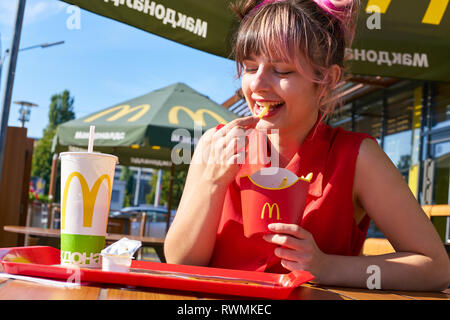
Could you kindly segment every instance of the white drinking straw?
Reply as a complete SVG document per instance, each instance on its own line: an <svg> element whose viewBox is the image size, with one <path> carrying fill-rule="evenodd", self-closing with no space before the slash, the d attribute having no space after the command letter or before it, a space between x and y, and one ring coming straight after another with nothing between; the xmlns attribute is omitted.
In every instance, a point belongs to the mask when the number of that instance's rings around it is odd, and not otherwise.
<svg viewBox="0 0 450 320"><path fill-rule="evenodd" d="M88 152L93 152L94 139L95 131L95 126L91 125L93 126L90 126L89 140L88 147Z"/></svg>

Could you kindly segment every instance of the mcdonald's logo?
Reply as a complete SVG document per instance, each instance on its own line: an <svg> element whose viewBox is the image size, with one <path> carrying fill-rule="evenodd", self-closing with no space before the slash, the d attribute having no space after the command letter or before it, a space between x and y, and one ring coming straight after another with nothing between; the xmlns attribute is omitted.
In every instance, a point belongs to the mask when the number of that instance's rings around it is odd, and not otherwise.
<svg viewBox="0 0 450 320"><path fill-rule="evenodd" d="M92 223L94 210L94 207L99 189L102 182L106 179L108 186L108 209L112 190L111 185L110 177L106 174L99 177L95 182L91 190L90 190L86 181L82 174L78 172L72 172L68 177L65 183L64 188L62 201L61 216L61 229L65 229L65 221L67 201L68 193L71 182L73 178L77 177L80 183L81 188L82 192L83 202L83 227L92 227Z"/></svg>
<svg viewBox="0 0 450 320"><path fill-rule="evenodd" d="M91 122L99 118L112 113L117 112L105 121L111 122L115 121L131 113L138 111L137 113L130 117L127 121L130 122L134 122L141 118L144 114L148 112L151 106L147 104L143 104L133 107L128 106L130 105L122 105L116 106L98 113L85 119L84 122L87 123Z"/></svg>
<svg viewBox="0 0 450 320"><path fill-rule="evenodd" d="M277 203L275 203L271 205L270 204L266 202L263 207L261 213L261 219L264 219L264 215L266 210L266 208L268 208L269 214L269 219L273 218L272 217L273 209L276 208L277 214L277 220L281 220L279 207Z"/></svg>
<svg viewBox="0 0 450 320"><path fill-rule="evenodd" d="M226 124L227 122L226 120L221 117L221 116L210 110L206 109L198 109L198 110L194 112L188 108L183 106L175 106L170 109L168 116L169 123L174 124L179 124L178 116L178 112L181 110L185 112L189 117L193 119L194 123L196 122L200 122L202 126L206 126L206 124L204 120L204 114L206 113L208 114L215 119L218 123L222 124Z"/></svg>
<svg viewBox="0 0 450 320"><path fill-rule="evenodd" d="M424 24L428 24L439 25L446 11L448 4L450 0L430 0L430 1L424 16L421 22ZM386 13L392 0L368 0L366 8L366 12L371 12L375 11L384 14ZM378 8L376 10L373 8Z"/></svg>

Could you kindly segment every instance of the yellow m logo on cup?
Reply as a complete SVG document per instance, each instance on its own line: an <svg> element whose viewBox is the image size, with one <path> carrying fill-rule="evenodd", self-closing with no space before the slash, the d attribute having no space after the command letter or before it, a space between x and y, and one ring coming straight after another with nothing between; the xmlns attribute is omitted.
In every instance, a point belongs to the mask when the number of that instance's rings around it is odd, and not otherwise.
<svg viewBox="0 0 450 320"><path fill-rule="evenodd" d="M117 112L112 116L105 120L111 122L115 121L131 113L140 110L138 112L127 120L127 122L132 122L136 121L142 117L150 109L150 105L146 104L142 104L134 107L130 107L129 105L119 105L98 113L90 117L85 119L84 122L87 123L91 122L110 113Z"/></svg>
<svg viewBox="0 0 450 320"><path fill-rule="evenodd" d="M261 213L261 219L264 219L264 215L266 210L267 207L268 209L269 213L269 217L271 220L274 208L276 208L277 216L277 220L280 220L280 212L279 207L277 203L273 203L271 206L270 204L266 202L263 207Z"/></svg>
<svg viewBox="0 0 450 320"><path fill-rule="evenodd" d="M111 184L110 177L106 174L99 177L95 182L91 190L81 173L77 172L72 172L68 177L65 182L62 201L61 214L61 229L64 230L65 228L65 221L67 201L68 193L71 182L73 178L77 177L80 183L82 193L83 201L83 227L92 227L92 223L95 203L99 189L103 180L106 180L108 185L108 209L111 196Z"/></svg>
<svg viewBox="0 0 450 320"><path fill-rule="evenodd" d="M210 110L206 109L199 109L194 112L188 108L183 106L175 106L170 109L168 116L169 123L174 124L179 124L178 116L178 112L181 110L185 112L189 117L193 119L194 123L196 122L200 122L202 126L206 126L206 124L204 120L204 114L206 113L210 115L212 117L220 124L226 124L227 122L226 120L221 117L221 116Z"/></svg>

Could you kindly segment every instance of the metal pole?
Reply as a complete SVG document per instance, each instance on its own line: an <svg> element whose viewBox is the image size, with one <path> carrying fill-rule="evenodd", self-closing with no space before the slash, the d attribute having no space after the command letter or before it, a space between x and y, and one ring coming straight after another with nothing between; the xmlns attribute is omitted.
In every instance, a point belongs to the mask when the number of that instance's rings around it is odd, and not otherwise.
<svg viewBox="0 0 450 320"><path fill-rule="evenodd" d="M15 28L13 34L11 46L10 57L8 65L8 70L6 87L4 93L2 101L2 108L0 114L0 182L2 177L3 162L7 128L11 101L14 78L17 59L17 55L19 47L22 26L26 1L27 0L17 0L17 7L15 23Z"/></svg>
<svg viewBox="0 0 450 320"><path fill-rule="evenodd" d="M57 171L59 158L58 154L54 153L52 159L51 174L50 178L49 191L49 196L48 213L47 224L47 228L53 229L54 214L53 210L53 206L55 193L56 185Z"/></svg>
<svg viewBox="0 0 450 320"><path fill-rule="evenodd" d="M155 194L154 205L155 207L159 207L160 199L161 190L162 180L162 171L160 168L158 171L158 175L156 187Z"/></svg>
<svg viewBox="0 0 450 320"><path fill-rule="evenodd" d="M142 168L140 166L138 169L137 177L137 181L135 190L134 201L134 206L138 206L139 204L140 187L141 179Z"/></svg>
<svg viewBox="0 0 450 320"><path fill-rule="evenodd" d="M173 162L170 169L170 177L169 188L168 203L166 223L166 233L168 232L170 224L171 216L171 209L173 188L174 176L175 173L174 172L175 168Z"/></svg>
<svg viewBox="0 0 450 320"><path fill-rule="evenodd" d="M38 45L36 45L20 49L18 49L18 51L22 51L36 48L40 47L44 49L45 48L58 45L63 44L66 42L64 41L58 41L58 42L47 44L49 43L45 43ZM0 84L1 84L1 80L2 68L3 64L9 53L9 49L6 50L4 55L2 55L1 43L1 36L0 38ZM0 87L1 90L1 85Z"/></svg>

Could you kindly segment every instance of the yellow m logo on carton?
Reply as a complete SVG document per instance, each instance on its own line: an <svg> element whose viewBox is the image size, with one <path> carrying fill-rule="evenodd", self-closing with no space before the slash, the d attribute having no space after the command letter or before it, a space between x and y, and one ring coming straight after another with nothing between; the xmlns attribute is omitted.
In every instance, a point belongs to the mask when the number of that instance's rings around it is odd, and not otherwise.
<svg viewBox="0 0 450 320"><path fill-rule="evenodd" d="M261 215L261 219L264 219L264 215L267 207L269 212L269 217L271 220L274 208L276 208L277 214L277 220L281 220L279 207L277 203L275 203L271 205L270 204L266 202L263 207L262 210Z"/></svg>
<svg viewBox="0 0 450 320"><path fill-rule="evenodd" d="M65 229L65 221L67 201L68 193L71 182L74 177L78 178L81 187L83 200L83 227L92 227L92 223L95 203L100 186L104 179L106 180L108 185L108 209L111 193L111 182L109 176L105 174L98 178L94 184L91 190L90 190L86 181L82 174L78 172L72 172L68 177L65 183L64 188L62 201L61 214L61 229Z"/></svg>
<svg viewBox="0 0 450 320"><path fill-rule="evenodd" d="M142 104L131 108L129 105L120 105L106 110L98 113L84 120L85 124L93 121L108 114L112 113L116 111L116 113L105 121L111 122L115 121L135 111L140 110L134 116L130 117L127 121L132 122L136 121L142 117L150 109L150 105L146 104Z"/></svg>
<svg viewBox="0 0 450 320"><path fill-rule="evenodd" d="M228 122L227 121L213 111L206 109L198 109L198 110L194 112L186 107L182 106L175 106L170 109L168 116L169 123L174 124L179 124L178 115L178 111L182 110L189 116L193 119L194 123L196 122L200 122L202 126L206 126L206 124L204 120L204 114L206 113L210 115L212 117L217 120L218 123L222 124L226 124Z"/></svg>

